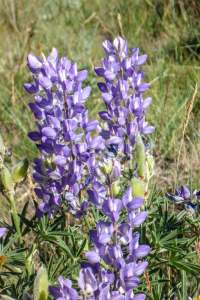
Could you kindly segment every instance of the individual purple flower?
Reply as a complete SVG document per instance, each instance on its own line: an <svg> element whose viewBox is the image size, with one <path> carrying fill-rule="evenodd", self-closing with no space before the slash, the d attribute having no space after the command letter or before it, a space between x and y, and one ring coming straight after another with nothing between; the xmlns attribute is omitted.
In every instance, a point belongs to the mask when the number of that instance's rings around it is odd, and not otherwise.
<svg viewBox="0 0 200 300"><path fill-rule="evenodd" d="M177 188L175 189L176 193L176 195L173 195L169 193L166 194L167 196L172 202L177 203L181 203L189 199L190 197L190 192L188 188L183 185L181 187L181 191Z"/></svg>
<svg viewBox="0 0 200 300"><path fill-rule="evenodd" d="M117 236L118 239L121 244L126 244L130 243L130 242L132 239L132 231L133 231L129 224L126 224L124 223L122 224L118 227Z"/></svg>
<svg viewBox="0 0 200 300"><path fill-rule="evenodd" d="M99 243L104 244L108 243L110 241L111 237L110 237L113 233L113 224L110 222L105 222L100 220L99 223L96 224L97 234L99 242Z"/></svg>
<svg viewBox="0 0 200 300"><path fill-rule="evenodd" d="M112 222L116 223L119 219L119 212L121 211L122 207L122 201L119 199L112 198L114 199L108 198L103 204L102 208L102 212L107 216L109 217Z"/></svg>
<svg viewBox="0 0 200 300"><path fill-rule="evenodd" d="M146 256L150 251L150 247L147 245L139 245L139 235L140 237L139 233L136 233L133 237L129 245L129 251L131 255L135 258L141 259L142 258Z"/></svg>
<svg viewBox="0 0 200 300"><path fill-rule="evenodd" d="M135 294L135 296L132 289L128 290L125 294L125 300L144 300L146 299L146 295L144 294Z"/></svg>
<svg viewBox="0 0 200 300"><path fill-rule="evenodd" d="M143 204L144 200L143 198L139 197L132 198L132 190L131 186L128 186L126 192L123 197L122 199L123 203L124 206L128 208L126 209L132 210L130 211L135 211L140 208Z"/></svg>
<svg viewBox="0 0 200 300"><path fill-rule="evenodd" d="M59 299L74 300L78 300L78 294L76 290L72 288L72 282L68 279L64 279L61 275L58 279L58 284L59 282L60 289L56 288L57 287L50 286L49 289L51 293L55 299Z"/></svg>
<svg viewBox="0 0 200 300"><path fill-rule="evenodd" d="M188 201L187 204L184 205L185 210L187 214L187 215L192 216L195 211L197 208L197 203L193 203L190 201Z"/></svg>
<svg viewBox="0 0 200 300"><path fill-rule="evenodd" d="M133 288L137 287L140 281L137 277L134 276L135 263L130 263L126 265L120 270L120 278L125 284L125 290L128 291L129 289L133 289Z"/></svg>
<svg viewBox="0 0 200 300"><path fill-rule="evenodd" d="M80 270L79 274L78 285L80 289L84 291L88 294L94 295L93 294L93 293L97 288L97 282L95 277L93 273L91 268L88 268Z"/></svg>

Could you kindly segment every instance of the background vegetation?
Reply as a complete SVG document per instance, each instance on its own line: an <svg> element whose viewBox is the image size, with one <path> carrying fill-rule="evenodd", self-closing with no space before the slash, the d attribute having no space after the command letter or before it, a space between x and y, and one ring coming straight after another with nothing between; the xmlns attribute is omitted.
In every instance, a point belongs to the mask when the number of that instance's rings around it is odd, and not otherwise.
<svg viewBox="0 0 200 300"><path fill-rule="evenodd" d="M79 69L85 69L89 71L87 84L92 84L92 91L91 96L87 102L87 108L90 108L90 116L98 118L97 112L104 105L96 85L98 79L93 70L94 66L101 66L101 57L105 56L101 43L106 39L112 40L118 35L124 35L129 44L129 49L138 46L141 54L148 54L148 60L144 67L147 82L151 83L147 94L153 98L152 104L147 116L148 121L157 128L151 136L151 150L156 159L156 171L153 181L157 183L158 188L173 190L175 180L178 186L181 184L190 185L192 190L199 188L199 171L200 127L199 123L200 93L197 94L186 132L176 179L177 158L180 145L181 135L188 105L194 90L195 83L199 84L200 78L199 54L200 50L200 1L196 0L109 0L31 0L1 0L0 7L0 120L2 134L8 145L12 145L15 163L27 155L31 161L38 154L34 143L29 140L27 133L35 129L34 117L29 108L28 103L34 100L24 90L22 85L26 82L32 82L31 74L26 66L26 57L30 52L40 57L41 51L46 54L50 53L52 47L57 47L60 56L66 56L73 61L77 61ZM121 29L120 27L119 16L121 20Z"/></svg>

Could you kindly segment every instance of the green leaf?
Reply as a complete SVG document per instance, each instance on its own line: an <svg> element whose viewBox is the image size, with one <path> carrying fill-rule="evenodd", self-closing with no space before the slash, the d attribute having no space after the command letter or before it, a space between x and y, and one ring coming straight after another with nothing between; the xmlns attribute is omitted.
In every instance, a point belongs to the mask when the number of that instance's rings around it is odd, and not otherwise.
<svg viewBox="0 0 200 300"><path fill-rule="evenodd" d="M173 266L175 266L181 269L182 270L186 271L187 273L197 277L199 277L199 276L193 269L193 265L191 264L186 265L185 263L181 262L173 262Z"/></svg>
<svg viewBox="0 0 200 300"><path fill-rule="evenodd" d="M180 288L182 284L181 282L179 283L172 289L171 289L169 293L167 293L167 294L163 300L168 300L168 298L172 297Z"/></svg>
<svg viewBox="0 0 200 300"><path fill-rule="evenodd" d="M65 231L53 231L51 232L47 231L49 237L50 236L71 236L75 234Z"/></svg>
<svg viewBox="0 0 200 300"><path fill-rule="evenodd" d="M70 258L74 260L74 257L71 252L68 246L59 238L58 237L58 242L57 240L56 245L60 247Z"/></svg>
<svg viewBox="0 0 200 300"><path fill-rule="evenodd" d="M182 282L181 291L181 295L183 299L186 299L187 289L187 280L186 273L183 269L182 271L181 278Z"/></svg>
<svg viewBox="0 0 200 300"><path fill-rule="evenodd" d="M49 261L47 270L48 276L49 277L50 277L50 273L54 258L54 254L52 252L52 254Z"/></svg>
<svg viewBox="0 0 200 300"><path fill-rule="evenodd" d="M84 238L76 254L76 257L79 257L84 249L87 242L87 238Z"/></svg>
<svg viewBox="0 0 200 300"><path fill-rule="evenodd" d="M54 276L55 277L57 272L59 269L61 265L64 261L65 258L64 257L63 255L59 260L57 264L56 263L56 267L55 265L51 274L50 278L51 282L53 278L54 280Z"/></svg>
<svg viewBox="0 0 200 300"><path fill-rule="evenodd" d="M22 222L24 224L31 229L35 227L33 223L33 222L30 221L23 216L24 215L18 214L18 216Z"/></svg>
<svg viewBox="0 0 200 300"><path fill-rule="evenodd" d="M66 277L67 277L70 272L79 267L81 266L79 264L75 264L70 267L66 267L66 269L63 269L61 273L60 274L61 276Z"/></svg>
<svg viewBox="0 0 200 300"><path fill-rule="evenodd" d="M27 201L24 206L21 214L24 218L26 216L27 210L29 203L29 201ZM22 230L23 225L23 221L21 219L20 221L20 229Z"/></svg>
<svg viewBox="0 0 200 300"><path fill-rule="evenodd" d="M162 238L159 242L162 243L171 239L178 235L180 232L180 231L181 230L177 229L173 231L169 234Z"/></svg>

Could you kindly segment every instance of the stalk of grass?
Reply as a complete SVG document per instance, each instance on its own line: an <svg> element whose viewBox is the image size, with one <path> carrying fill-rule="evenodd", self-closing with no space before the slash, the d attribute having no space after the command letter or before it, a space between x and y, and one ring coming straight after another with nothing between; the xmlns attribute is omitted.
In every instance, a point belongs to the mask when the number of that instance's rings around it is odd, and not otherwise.
<svg viewBox="0 0 200 300"><path fill-rule="evenodd" d="M177 178L178 167L179 163L180 155L184 140L185 132L186 129L190 118L190 114L192 110L195 98L198 88L197 83L196 83L193 95L192 96L191 100L188 107L185 121L184 122L181 136L181 140L178 154L177 163L175 179L174 188L175 190Z"/></svg>

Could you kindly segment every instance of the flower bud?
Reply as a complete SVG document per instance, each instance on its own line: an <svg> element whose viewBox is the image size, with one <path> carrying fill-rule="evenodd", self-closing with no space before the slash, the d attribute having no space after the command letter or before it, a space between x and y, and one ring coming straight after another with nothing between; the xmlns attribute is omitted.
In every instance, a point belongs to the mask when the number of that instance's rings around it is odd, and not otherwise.
<svg viewBox="0 0 200 300"><path fill-rule="evenodd" d="M48 285L49 285L48 281L48 277L46 268L42 267L38 270L38 271L37 275L34 281L34 300L46 300L48 295Z"/></svg>
<svg viewBox="0 0 200 300"><path fill-rule="evenodd" d="M102 173L104 174L108 174L112 171L112 167L113 165L112 160L108 159L104 159L104 160L103 162L99 162L98 166Z"/></svg>
<svg viewBox="0 0 200 300"><path fill-rule="evenodd" d="M4 189L9 190L12 188L12 179L9 169L4 166L3 165L1 172L1 181L4 188Z"/></svg>
<svg viewBox="0 0 200 300"><path fill-rule="evenodd" d="M113 165L111 174L110 179L111 183L112 183L119 180L120 179L121 171L121 165L119 161L115 160Z"/></svg>
<svg viewBox="0 0 200 300"><path fill-rule="evenodd" d="M119 182L118 182L114 184L113 183L112 190L113 190L113 194L114 198L117 198L119 196L120 188Z"/></svg>
<svg viewBox="0 0 200 300"><path fill-rule="evenodd" d="M145 147L141 137L140 134L138 134L136 140L136 155L137 171L137 175L138 173L139 177L143 177L145 176L146 168L146 160Z"/></svg>
<svg viewBox="0 0 200 300"><path fill-rule="evenodd" d="M26 158L22 160L19 164L14 167L12 174L12 180L15 182L17 182L24 178L24 177L26 174L29 166L29 162L27 158Z"/></svg>
<svg viewBox="0 0 200 300"><path fill-rule="evenodd" d="M2 293L1 298L3 300L15 300L15 299L6 295L3 295Z"/></svg>
<svg viewBox="0 0 200 300"><path fill-rule="evenodd" d="M144 198L145 191L145 187L143 182L139 180L135 177L133 177L131 181L131 184L133 197L140 197Z"/></svg>
<svg viewBox="0 0 200 300"><path fill-rule="evenodd" d="M155 163L154 159L152 155L147 155L146 158L147 165L149 172L149 176L152 177L154 173L154 167Z"/></svg>

